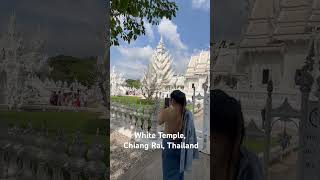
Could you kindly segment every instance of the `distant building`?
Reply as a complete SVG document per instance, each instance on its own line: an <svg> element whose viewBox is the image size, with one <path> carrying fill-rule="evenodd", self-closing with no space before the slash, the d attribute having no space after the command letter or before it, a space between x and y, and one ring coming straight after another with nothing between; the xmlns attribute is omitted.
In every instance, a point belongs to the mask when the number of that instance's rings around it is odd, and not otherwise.
<svg viewBox="0 0 320 180"><path fill-rule="evenodd" d="M192 100L193 93L193 89L192 86L194 85L195 89L195 93L196 95L200 94L203 96L204 92L203 88L203 84L206 82L207 78L209 78L209 74L210 70L209 71L210 65L210 52L208 51L201 51L199 54L191 56L185 75L185 83L184 81L185 87L185 91L186 95L189 100ZM208 80L210 83L209 79Z"/></svg>
<svg viewBox="0 0 320 180"><path fill-rule="evenodd" d="M229 95L233 96L241 101L246 121L253 119L261 124L261 111L265 106L267 95L267 87L268 81L272 80L274 89L273 92L273 106L277 108L287 97L290 104L298 110L300 107L300 91L295 79L306 60L309 55L319 51L317 43L311 44L315 38L312 29L320 25L319 14L317 13L320 8L319 3L311 3L314 1L286 1L283 3L275 3L275 1L256 0L251 2L247 23L243 28L240 41L235 43L224 41L215 44L213 51L218 54L212 73L213 88L217 88L224 89ZM318 68L314 68L314 73L318 73ZM320 56L317 53L315 57Z"/></svg>

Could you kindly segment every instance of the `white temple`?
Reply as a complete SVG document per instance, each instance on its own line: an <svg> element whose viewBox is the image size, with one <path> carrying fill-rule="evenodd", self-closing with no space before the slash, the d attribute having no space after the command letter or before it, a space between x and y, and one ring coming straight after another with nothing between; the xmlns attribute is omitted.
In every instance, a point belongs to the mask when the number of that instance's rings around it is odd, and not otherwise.
<svg viewBox="0 0 320 180"><path fill-rule="evenodd" d="M115 68L114 66L110 74L110 90L111 96L116 96L125 95L126 91L125 86L125 78L124 78L122 73L118 73Z"/></svg>
<svg viewBox="0 0 320 180"><path fill-rule="evenodd" d="M247 23L243 28L240 42L234 43L224 41L215 45L214 51L218 54L212 73L214 88L221 88L227 91L231 95L241 100L246 120L254 119L261 123L261 110L265 105L268 81L272 79L274 88L273 97L273 106L276 107L287 98L292 106L298 109L300 108L300 95L299 88L295 82L295 76L304 64L305 61L311 47L311 43L314 38L313 29L320 24L320 17L319 15L320 5L318 0L305 1L297 0L286 0L274 1L257 0L251 1L249 15Z"/></svg>
<svg viewBox="0 0 320 180"><path fill-rule="evenodd" d="M42 70L50 71L51 69L48 64L48 57L44 52L45 41L41 37L40 27L33 39L27 41L27 40L20 36L16 28L16 16L14 11L11 17L8 28L8 32L1 37L0 42L0 105L8 105L10 108L28 104L36 104L40 105L45 104L49 104L49 99L52 91L58 91L67 92L72 89L75 91L80 90L87 95L90 100L94 101L94 103L102 101L102 96L97 82L93 87L89 88L84 86L76 80L72 83L68 83L59 81L55 82L51 80L47 79L43 81L36 74ZM100 63L98 59L97 63Z"/></svg>
<svg viewBox="0 0 320 180"><path fill-rule="evenodd" d="M202 51L198 54L191 56L188 66L184 74L175 75L172 66L172 59L169 53L165 48L164 43L162 37L161 37L160 41L150 61L148 69L141 80L142 84L147 84L151 88L155 88L151 90L157 91L159 96L166 97L170 95L171 91L177 89L181 90L186 93L187 99L191 102L194 91L192 87L194 84L195 90L195 94L198 95L199 94L203 96L204 94L203 85L209 77L210 57L210 51Z"/></svg>
<svg viewBox="0 0 320 180"><path fill-rule="evenodd" d="M196 95L201 94L203 97L204 93L203 87L202 85L206 82L207 78L209 83L210 64L210 52L208 51L201 51L200 53L191 57L185 74L185 94L186 92L187 99L192 100L193 92L194 91L192 87L193 86L194 86Z"/></svg>
<svg viewBox="0 0 320 180"><path fill-rule="evenodd" d="M8 28L8 32L0 40L0 50L1 48L0 57L0 104L7 104L10 106L14 106L29 102L30 100L38 102L43 101L40 97L44 97L48 95L49 92L39 87L42 84L35 84L35 82L40 83L41 82L36 75L36 72L39 72L46 64L47 56L42 53L44 46L44 41L39 38L35 38L30 41L26 41L17 33L16 26L16 17L14 11L12 16L11 16ZM38 35L40 35L40 27L39 29Z"/></svg>
<svg viewBox="0 0 320 180"><path fill-rule="evenodd" d="M143 76L141 80L142 88L142 92L146 94L152 94L152 92L155 92L154 96L157 96L160 92L159 96L166 96L172 86L173 85L169 83L172 82L173 73L172 68L172 59L169 53L166 49L164 45L163 38L161 37L160 41L157 46L152 56L147 70Z"/></svg>

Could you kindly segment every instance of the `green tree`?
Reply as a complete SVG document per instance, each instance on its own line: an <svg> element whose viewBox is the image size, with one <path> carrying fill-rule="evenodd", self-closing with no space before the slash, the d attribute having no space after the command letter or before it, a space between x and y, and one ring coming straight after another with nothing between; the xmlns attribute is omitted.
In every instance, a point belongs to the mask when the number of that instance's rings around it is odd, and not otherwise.
<svg viewBox="0 0 320 180"><path fill-rule="evenodd" d="M170 0L111 0L111 4L110 25L110 37L111 45L119 46L119 37L125 41L129 43L133 40L136 40L138 36L145 34L145 27L144 23L145 21L153 25L158 25L162 18L171 19L176 16L176 12L178 8L175 2L171 2ZM122 23L120 19L123 19Z"/></svg>
<svg viewBox="0 0 320 180"><path fill-rule="evenodd" d="M49 73L48 77L53 80L56 81L65 81L71 84L74 80L78 80L81 84L91 87L95 82L95 80L97 76L97 73L95 69L97 59L96 57L78 58L70 56L60 55L58 56L51 57L48 64L53 70Z"/></svg>
<svg viewBox="0 0 320 180"><path fill-rule="evenodd" d="M127 79L126 81L126 85L127 87L139 89L141 85L140 81L139 80Z"/></svg>

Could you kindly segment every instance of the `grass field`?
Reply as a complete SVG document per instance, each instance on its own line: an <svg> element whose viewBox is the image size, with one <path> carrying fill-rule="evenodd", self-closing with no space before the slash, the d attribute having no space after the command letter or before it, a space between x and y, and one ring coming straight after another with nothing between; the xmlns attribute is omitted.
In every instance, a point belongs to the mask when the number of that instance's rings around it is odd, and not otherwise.
<svg viewBox="0 0 320 180"><path fill-rule="evenodd" d="M111 101L118 102L122 104L129 105L140 105L144 107L149 107L153 105L154 105L155 102L152 100L145 100L135 96L111 96ZM185 107L189 110L192 111L192 104L189 104ZM161 103L162 104L164 104L163 100Z"/></svg>
<svg viewBox="0 0 320 180"><path fill-rule="evenodd" d="M245 147L252 151L257 153L265 151L264 150L264 144L265 142L261 139L245 139L243 144L244 144ZM277 140L276 138L272 138L271 141L271 147L275 147L273 146L277 145Z"/></svg>
<svg viewBox="0 0 320 180"><path fill-rule="evenodd" d="M45 123L47 128L48 126L49 135L54 135L58 129L62 129L65 134L67 139L71 141L74 133L78 130L80 130L86 143L90 143L94 140L101 142L105 142L109 135L109 131L107 129L107 122L104 120L98 118L98 114L89 112L25 112L8 111L4 112L0 112L0 123L4 125L11 126L16 125L20 127L26 127L30 121L34 129L40 129ZM99 127L100 136L96 136L96 131Z"/></svg>
<svg viewBox="0 0 320 180"><path fill-rule="evenodd" d="M149 107L153 106L155 102L152 100L141 99L141 98L134 96L111 96L111 101L115 102L119 102L119 103L127 105L141 105L143 107Z"/></svg>

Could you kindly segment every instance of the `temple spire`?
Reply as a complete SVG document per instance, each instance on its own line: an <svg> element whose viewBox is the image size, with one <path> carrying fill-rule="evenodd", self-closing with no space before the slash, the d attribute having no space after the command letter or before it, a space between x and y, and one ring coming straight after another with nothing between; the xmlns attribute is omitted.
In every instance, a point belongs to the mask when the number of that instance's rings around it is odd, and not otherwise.
<svg viewBox="0 0 320 180"><path fill-rule="evenodd" d="M160 40L157 46L158 51L159 50L164 51L164 43L162 35L161 34Z"/></svg>
<svg viewBox="0 0 320 180"><path fill-rule="evenodd" d="M9 36L13 36L15 35L16 27L16 14L14 9L13 12L10 18L10 20L8 28L8 32Z"/></svg>
<svg viewBox="0 0 320 180"><path fill-rule="evenodd" d="M163 40L163 36L161 35L159 44L164 44Z"/></svg>

